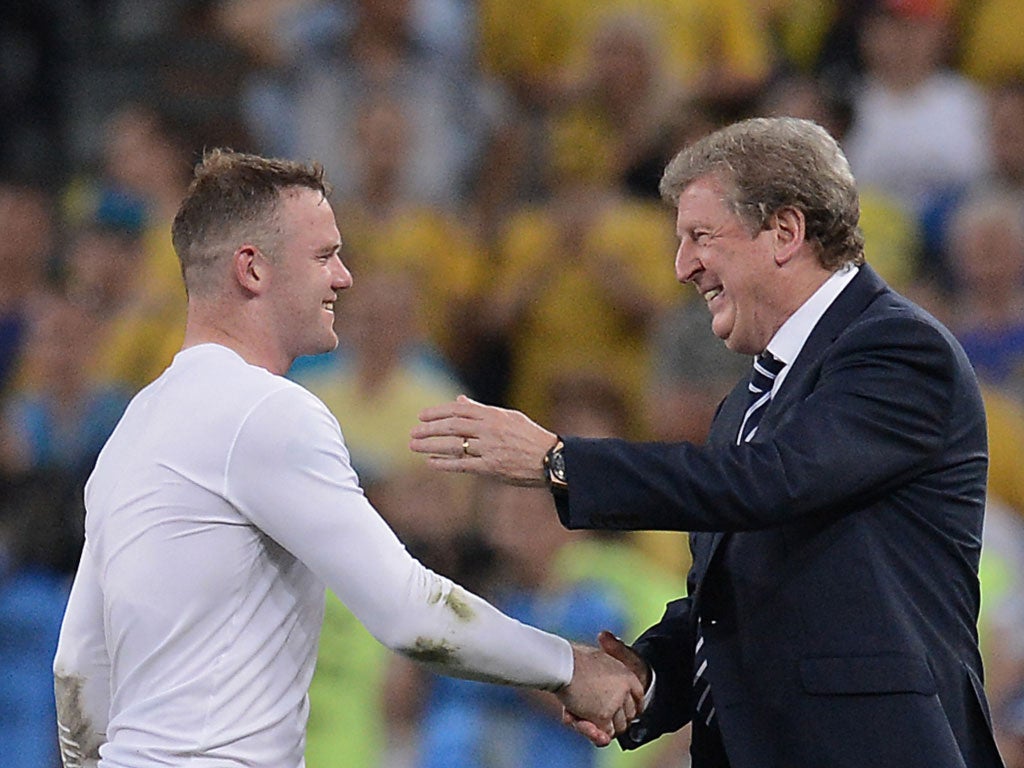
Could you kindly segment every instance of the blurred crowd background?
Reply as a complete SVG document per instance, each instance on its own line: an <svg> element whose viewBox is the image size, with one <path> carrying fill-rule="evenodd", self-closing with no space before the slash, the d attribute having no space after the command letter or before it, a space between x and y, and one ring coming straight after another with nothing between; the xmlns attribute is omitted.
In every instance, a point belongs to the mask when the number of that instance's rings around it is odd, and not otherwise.
<svg viewBox="0 0 1024 768"><path fill-rule="evenodd" d="M959 335L984 385L990 422L991 464L980 630L994 719L1009 768L1024 767L1024 340L1024 3L1019 0L4 0L0 9L0 746L5 767L52 768L58 764L50 666L67 592L82 541L82 487L97 453L131 395L163 370L180 345L186 302L168 228L201 150L218 145L325 164L355 286L337 304L338 351L298 361L291 373L336 413L367 494L415 555L528 622L588 642L604 627L630 638L659 619L665 602L682 592L688 557L683 534L597 535L562 531L544 491L504 488L430 472L405 447L418 410L462 393L519 408L563 434L702 441L717 401L748 367L711 336L705 307L673 278L674 215L657 197L664 163L688 141L741 116L786 114L816 119L841 140L860 183L868 260L891 284L924 304ZM434 677L378 647L334 596L329 596L309 729L309 768L685 766L686 732L630 754L597 750L559 724L552 697Z"/></svg>

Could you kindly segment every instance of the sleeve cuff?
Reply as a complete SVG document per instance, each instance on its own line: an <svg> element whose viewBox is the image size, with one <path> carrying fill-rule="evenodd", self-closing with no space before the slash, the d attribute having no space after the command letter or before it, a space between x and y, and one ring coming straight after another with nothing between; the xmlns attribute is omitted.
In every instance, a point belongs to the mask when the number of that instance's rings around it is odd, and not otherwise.
<svg viewBox="0 0 1024 768"><path fill-rule="evenodd" d="M643 702L644 710L645 711L649 708L655 696L656 680L656 673L653 667L651 667L651 677L649 685L645 693Z"/></svg>

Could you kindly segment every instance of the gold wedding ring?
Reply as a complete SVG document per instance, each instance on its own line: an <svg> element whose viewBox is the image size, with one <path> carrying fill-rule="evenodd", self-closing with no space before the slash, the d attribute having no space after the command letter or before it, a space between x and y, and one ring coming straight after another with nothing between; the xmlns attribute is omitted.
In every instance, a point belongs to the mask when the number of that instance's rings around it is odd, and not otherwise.
<svg viewBox="0 0 1024 768"><path fill-rule="evenodd" d="M462 440L462 451L464 456L470 456L469 449L469 438L467 437Z"/></svg>

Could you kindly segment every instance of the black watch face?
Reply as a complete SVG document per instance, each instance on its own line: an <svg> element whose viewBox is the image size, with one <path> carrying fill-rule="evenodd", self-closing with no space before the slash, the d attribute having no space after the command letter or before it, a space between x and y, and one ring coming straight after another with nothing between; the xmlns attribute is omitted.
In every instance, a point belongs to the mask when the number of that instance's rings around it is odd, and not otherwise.
<svg viewBox="0 0 1024 768"><path fill-rule="evenodd" d="M553 477L563 482L565 481L565 460L561 451L557 451L552 454L550 465L551 473Z"/></svg>

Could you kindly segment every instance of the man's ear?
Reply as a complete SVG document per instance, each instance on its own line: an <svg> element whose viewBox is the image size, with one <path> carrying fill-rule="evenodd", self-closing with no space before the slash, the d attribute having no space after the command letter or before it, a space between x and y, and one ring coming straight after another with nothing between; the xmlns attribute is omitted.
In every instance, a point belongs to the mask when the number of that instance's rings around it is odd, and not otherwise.
<svg viewBox="0 0 1024 768"><path fill-rule="evenodd" d="M777 265L782 266L789 262L806 241L805 236L806 219L802 211L794 207L784 207L775 213L772 218L772 228L776 236L774 258Z"/></svg>
<svg viewBox="0 0 1024 768"><path fill-rule="evenodd" d="M258 248L250 244L246 244L239 247L233 254L233 273L237 282L243 290L250 294L259 294L264 288L267 280L266 267L266 262Z"/></svg>

